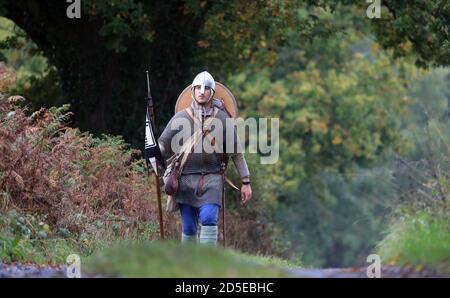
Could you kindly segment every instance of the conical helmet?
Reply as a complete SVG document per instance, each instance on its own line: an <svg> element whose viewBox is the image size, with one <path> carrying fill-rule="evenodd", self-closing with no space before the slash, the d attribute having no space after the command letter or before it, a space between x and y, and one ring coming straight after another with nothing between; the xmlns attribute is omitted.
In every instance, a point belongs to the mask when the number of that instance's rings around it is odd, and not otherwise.
<svg viewBox="0 0 450 298"><path fill-rule="evenodd" d="M193 89L196 86L201 86L201 90L200 90L202 94L205 92L205 87L208 87L212 89L213 91L211 95L215 92L215 81L211 74L206 71L202 71L204 72L199 73L194 79L191 86L192 86Z"/></svg>

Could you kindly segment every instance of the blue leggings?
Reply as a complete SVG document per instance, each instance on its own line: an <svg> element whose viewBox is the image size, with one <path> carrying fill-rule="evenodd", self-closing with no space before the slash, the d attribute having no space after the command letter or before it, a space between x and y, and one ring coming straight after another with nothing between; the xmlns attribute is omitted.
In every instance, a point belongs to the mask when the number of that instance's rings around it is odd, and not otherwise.
<svg viewBox="0 0 450 298"><path fill-rule="evenodd" d="M213 226L217 225L218 221L218 215L220 206L216 204L207 204L203 205L198 208L191 206L191 205L179 203L182 221L182 230L183 234L188 235L197 235L197 230L199 218L202 226Z"/></svg>

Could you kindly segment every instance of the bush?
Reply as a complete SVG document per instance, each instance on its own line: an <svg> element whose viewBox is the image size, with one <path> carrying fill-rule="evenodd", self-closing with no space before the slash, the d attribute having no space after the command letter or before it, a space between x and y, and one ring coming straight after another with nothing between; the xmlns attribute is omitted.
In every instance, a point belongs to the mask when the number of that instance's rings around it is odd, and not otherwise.
<svg viewBox="0 0 450 298"><path fill-rule="evenodd" d="M20 214L14 208L0 217L0 260L3 262L30 262L40 264L60 264L65 263L65 258L72 253L77 253L84 256L88 252L85 245L76 241L70 233L63 234L61 230L53 230L45 221L45 216L36 216Z"/></svg>
<svg viewBox="0 0 450 298"><path fill-rule="evenodd" d="M386 237L378 246L378 253L386 263L397 264L402 266L411 265L422 267L428 267L445 274L450 274L450 217L441 210L430 212L422 211L415 214L406 215L398 220L395 224L391 226Z"/></svg>
<svg viewBox="0 0 450 298"><path fill-rule="evenodd" d="M143 159L139 159L140 151L129 149L120 137L104 136L100 139L63 125L70 115L67 111L68 105L58 108L42 109L28 117L24 111L9 101L1 99L0 106L0 189L3 195L0 207L3 212L13 206L27 213L34 214L46 214L50 224L68 229L73 232L81 232L89 224L99 220L104 221L106 226L119 225L121 234L128 233L131 222L157 220L154 189L145 174L145 167ZM108 214L127 219L118 223L107 218Z"/></svg>

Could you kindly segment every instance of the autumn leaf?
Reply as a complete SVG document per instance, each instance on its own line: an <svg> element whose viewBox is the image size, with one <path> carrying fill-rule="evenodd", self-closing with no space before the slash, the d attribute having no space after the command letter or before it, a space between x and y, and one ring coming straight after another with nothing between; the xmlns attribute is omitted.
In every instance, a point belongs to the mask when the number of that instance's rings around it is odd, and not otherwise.
<svg viewBox="0 0 450 298"><path fill-rule="evenodd" d="M334 145L338 145L342 143L342 140L340 136L335 136L332 141L333 146Z"/></svg>
<svg viewBox="0 0 450 298"><path fill-rule="evenodd" d="M210 46L210 43L208 41L204 40L200 40L197 42L197 46L201 48L206 48Z"/></svg>
<svg viewBox="0 0 450 298"><path fill-rule="evenodd" d="M24 189L24 187L25 187L23 178L16 172L13 170L12 169L11 174L15 180L18 185L20 189Z"/></svg>
<svg viewBox="0 0 450 298"><path fill-rule="evenodd" d="M318 153L319 153L321 149L321 145L319 144L315 144L313 147L312 151L317 154Z"/></svg>

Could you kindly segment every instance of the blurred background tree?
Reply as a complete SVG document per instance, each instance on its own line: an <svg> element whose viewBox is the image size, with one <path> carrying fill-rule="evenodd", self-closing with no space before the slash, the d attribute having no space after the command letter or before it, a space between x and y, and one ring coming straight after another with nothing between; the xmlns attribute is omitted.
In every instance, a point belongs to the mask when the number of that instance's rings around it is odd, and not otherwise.
<svg viewBox="0 0 450 298"><path fill-rule="evenodd" d="M411 101L407 95L407 84L421 74L410 60L394 62L390 53L383 51L370 34L361 25L354 8L342 8L332 14L320 11L317 16L342 30L331 36L317 37L310 43L304 43L303 39L293 32L289 36L287 44L281 48L278 61L273 66L242 72L229 79L243 106L246 117L280 117L280 161L273 166L266 166L255 163L250 166L259 174L267 170L267 178L256 180L258 197L276 198L278 204L271 215L281 231L280 243L290 242L297 254L301 254L305 263L321 266L339 266L365 262L368 251L379 239L387 204L394 199L395 194L390 175L384 166L392 153L404 154L408 148L408 143L401 133L401 115L405 114ZM258 192L259 185L268 182L272 187L271 191ZM306 15L309 11L299 9L299 16Z"/></svg>

